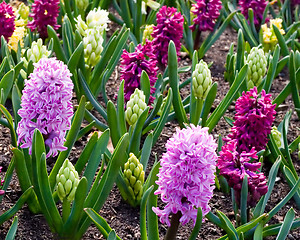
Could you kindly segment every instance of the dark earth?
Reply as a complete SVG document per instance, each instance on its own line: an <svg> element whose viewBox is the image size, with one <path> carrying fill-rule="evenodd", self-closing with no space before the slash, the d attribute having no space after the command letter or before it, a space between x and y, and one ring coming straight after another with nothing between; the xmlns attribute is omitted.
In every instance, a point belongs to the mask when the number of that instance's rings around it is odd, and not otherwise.
<svg viewBox="0 0 300 240"><path fill-rule="evenodd" d="M115 185L102 209L100 210L100 214L123 240L140 239L139 218L139 208L133 208L128 204L122 200L121 195ZM216 43L208 51L204 58L205 62L213 62L211 69L213 80L218 83L218 94L213 107L219 106L218 105L229 89L229 83L224 80L225 63L227 54L231 43L236 43L237 33L228 27ZM58 239L50 230L42 214L38 215L33 215L25 205L17 214L19 221L16 239ZM235 222L230 196L215 188L213 199L212 197L210 204L212 211L220 210L228 216L233 223ZM2 178L6 171L12 156L10 148L10 136L9 129L0 126L0 166L3 166ZM15 174L0 205L0 215L14 205L22 193L16 176ZM165 150L165 144L168 138L172 136L178 124L175 121L167 123L159 139L153 147L149 166L154 163L154 153L160 158ZM285 180L283 175L279 172L277 180L266 210L269 211L289 192L289 188ZM197 239L217 239L227 233L222 230L207 220L203 224ZM274 80L271 91L273 97L277 95L289 81L288 71L285 68L284 71ZM110 79L107 85L107 94L109 99L115 101L115 92L120 82L118 68ZM295 209L296 217L300 217L300 213L292 199L273 218L270 223L272 224L282 222L287 211L292 207ZM299 121L294 111L292 116L289 131L288 139L290 144L300 133ZM282 104L277 112L275 123L276 127L282 119L288 109L294 109L293 103L290 97ZM220 134L223 137L229 133L230 128L224 119L221 119L218 125L213 131L214 138L217 139ZM76 143L69 158L74 164L78 158L86 142L88 135L81 141ZM104 239L99 230L93 224L84 235L83 239ZM177 239L188 239L192 229L192 225L180 226L178 232ZM11 224L12 219L0 226L0 239L4 239ZM296 229L288 235L288 239L293 240L300 239L300 229ZM180 62L180 66L186 66L191 65L191 60L183 53L182 58ZM267 177L272 163L264 161L263 171ZM224 116L234 117L234 106L232 103ZM159 228L161 239L162 239L167 230L166 226L159 223ZM294 153L293 159L297 172L299 172L300 165ZM187 87L181 90L182 97L189 94L189 88ZM181 82L189 77L190 73L180 74ZM50 170L53 162L48 164ZM269 237L268 239L274 239L277 237ZM117 26L113 23L112 29Z"/></svg>

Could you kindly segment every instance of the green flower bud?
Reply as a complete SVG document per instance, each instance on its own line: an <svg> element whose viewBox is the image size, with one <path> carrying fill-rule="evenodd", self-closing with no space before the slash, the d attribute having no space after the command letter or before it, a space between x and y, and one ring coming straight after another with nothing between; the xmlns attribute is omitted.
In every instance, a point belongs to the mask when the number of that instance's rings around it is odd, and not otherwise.
<svg viewBox="0 0 300 240"><path fill-rule="evenodd" d="M29 14L29 7L27 6L23 3L21 3L18 8L18 11L17 11L21 18L27 21Z"/></svg>
<svg viewBox="0 0 300 240"><path fill-rule="evenodd" d="M81 11L85 11L89 4L89 0L75 0L76 5L79 10Z"/></svg>
<svg viewBox="0 0 300 240"><path fill-rule="evenodd" d="M133 153L129 153L130 156L128 160L124 165L124 177L125 182L130 190L133 200L139 201L141 199L143 192L143 187L145 176L144 169L143 171L143 166L136 157Z"/></svg>
<svg viewBox="0 0 300 240"><path fill-rule="evenodd" d="M102 47L103 42L103 38L101 33L95 28L94 29L90 29L86 30L86 35L83 39L84 49L84 56L87 67L94 67L99 61L101 56L100 56L103 50L103 45Z"/></svg>
<svg viewBox="0 0 300 240"><path fill-rule="evenodd" d="M79 177L77 172L71 162L67 159L66 159L63 164L58 173L56 177L57 190L57 194L62 202L65 198L69 201L73 201L77 187L79 183Z"/></svg>
<svg viewBox="0 0 300 240"><path fill-rule="evenodd" d="M281 132L279 132L276 126L273 126L271 132L272 135L278 148L282 147L281 146Z"/></svg>
<svg viewBox="0 0 300 240"><path fill-rule="evenodd" d="M154 25L152 24L150 25L146 25L144 31L143 30L143 35L142 44L144 45L146 43L146 39L148 39L150 41L154 40L152 39L154 38L150 35L153 33L153 29Z"/></svg>
<svg viewBox="0 0 300 240"><path fill-rule="evenodd" d="M36 63L42 58L47 58L49 57L51 52L47 50L46 46L43 45L43 43L42 39L39 38L37 41L33 41L30 49L27 50L27 55L26 53L27 59L24 56L22 59L24 62L24 64L27 68L28 63L30 60L34 63Z"/></svg>
<svg viewBox="0 0 300 240"><path fill-rule="evenodd" d="M260 49L257 47L253 47L250 52L247 58L248 68L248 77L247 75L248 89L254 88L252 87L256 86L259 86L261 83L263 78L266 73L267 69L267 60L262 49Z"/></svg>
<svg viewBox="0 0 300 240"><path fill-rule="evenodd" d="M200 98L204 100L206 97L209 91L212 84L212 83L211 73L208 67L207 63L202 60L200 60L200 62L196 65L195 69L192 74L192 90L196 98Z"/></svg>
<svg viewBox="0 0 300 240"><path fill-rule="evenodd" d="M139 117L145 109L146 109L147 105L145 102L145 97L144 92L138 89L135 89L135 92L130 96L130 100L127 103L127 107L125 113L125 118L129 125L134 125Z"/></svg>

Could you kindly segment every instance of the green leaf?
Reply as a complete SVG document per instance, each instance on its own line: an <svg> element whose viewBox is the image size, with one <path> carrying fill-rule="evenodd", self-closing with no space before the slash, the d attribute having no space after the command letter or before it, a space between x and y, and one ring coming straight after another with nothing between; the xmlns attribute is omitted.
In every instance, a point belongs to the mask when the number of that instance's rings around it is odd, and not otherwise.
<svg viewBox="0 0 300 240"><path fill-rule="evenodd" d="M277 45L276 45L272 60L270 63L267 74L266 79L264 82L264 86L263 88L265 89L266 93L269 93L273 80L274 80L276 71L279 58L280 54L280 47Z"/></svg>
<svg viewBox="0 0 300 240"><path fill-rule="evenodd" d="M153 184L152 186L148 188L146 192L145 191L141 200L140 209L140 224L141 240L146 240L148 239L147 234L146 217L146 205L148 201L150 195L154 187L153 188Z"/></svg>
<svg viewBox="0 0 300 240"><path fill-rule="evenodd" d="M223 228L226 232L229 238L229 239L234 240L239 240L238 235L235 228L234 227L231 222L225 214L217 210L217 214L219 217L222 223L222 230Z"/></svg>
<svg viewBox="0 0 300 240"><path fill-rule="evenodd" d="M5 107L1 104L0 105L0 109L2 113L6 118L8 122L11 136L12 145L15 147L17 147L18 143L17 145L17 138L16 133L14 127L14 123L11 115Z"/></svg>
<svg viewBox="0 0 300 240"><path fill-rule="evenodd" d="M211 108L216 97L218 84L216 81L215 83L213 83L204 102L201 115L202 123L201 125L203 126L207 126L206 125L207 118L211 110Z"/></svg>
<svg viewBox="0 0 300 240"><path fill-rule="evenodd" d="M295 216L295 212L294 212L293 208L290 208L290 209L287 213L285 217L281 228L280 229L279 234L277 236L276 240L284 240L286 239L288 234L290 230Z"/></svg>
<svg viewBox="0 0 300 240"><path fill-rule="evenodd" d="M278 40L279 45L281 49L282 55L285 56L289 55L289 52L288 47L285 42L284 38L277 27L273 24L272 27L273 25L273 29L276 36Z"/></svg>
<svg viewBox="0 0 300 240"><path fill-rule="evenodd" d="M119 88L117 102L117 111L118 127L120 135L124 135L127 131L126 126L125 116L124 105L125 107L124 100L124 80L122 80L122 81Z"/></svg>
<svg viewBox="0 0 300 240"><path fill-rule="evenodd" d="M147 137L145 141L143 146L141 155L140 162L143 166L143 169L146 170L147 168L148 162L152 149L153 138L153 134L151 132Z"/></svg>
<svg viewBox="0 0 300 240"><path fill-rule="evenodd" d="M11 226L6 236L5 240L13 240L15 239L16 231L17 233L18 223L18 218L19 217L15 216Z"/></svg>
<svg viewBox="0 0 300 240"><path fill-rule="evenodd" d="M247 208L248 190L248 179L246 174L243 179L241 195L240 205L241 217L241 224L244 224L248 222L247 219Z"/></svg>
<svg viewBox="0 0 300 240"><path fill-rule="evenodd" d="M108 101L107 107L108 125L110 129L112 142L114 147L116 146L121 136L119 130L118 123L117 112L115 107L112 101Z"/></svg>
<svg viewBox="0 0 300 240"><path fill-rule="evenodd" d="M12 87L14 83L14 72L16 72L12 69L8 73L7 72L1 80L0 85L0 89L3 89L3 95L1 95L1 98L2 100L1 104L5 104L6 100L8 96L11 91Z"/></svg>
<svg viewBox="0 0 300 240"><path fill-rule="evenodd" d="M57 59L61 60L62 61L63 61L66 65L68 61L60 42L56 32L55 31L49 24L47 27L48 33L48 37L52 39L53 39L53 49L56 55Z"/></svg>
<svg viewBox="0 0 300 240"><path fill-rule="evenodd" d="M146 104L148 104L149 99L150 95L150 83L149 78L146 72L143 70L141 74L140 81L140 88L143 92L144 93L146 98L145 99Z"/></svg>
<svg viewBox="0 0 300 240"><path fill-rule="evenodd" d="M196 240L199 232L201 228L202 222L202 212L201 207L199 207L197 213L197 219L194 227L190 237L189 240Z"/></svg>

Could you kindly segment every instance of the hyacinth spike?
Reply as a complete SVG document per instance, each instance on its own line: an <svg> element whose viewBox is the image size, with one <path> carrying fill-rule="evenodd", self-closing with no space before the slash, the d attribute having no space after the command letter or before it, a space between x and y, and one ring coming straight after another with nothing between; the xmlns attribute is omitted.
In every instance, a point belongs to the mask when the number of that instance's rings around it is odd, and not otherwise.
<svg viewBox="0 0 300 240"><path fill-rule="evenodd" d="M12 7L4 1L1 3L0 4L0 37L3 36L7 42L14 32L15 28L15 16ZM1 46L1 41L0 44Z"/></svg>
<svg viewBox="0 0 300 240"><path fill-rule="evenodd" d="M64 63L53 58L42 58L39 62L34 64L35 67L29 78L25 80L25 86L22 93L23 93L21 100L21 109L18 110L18 113L22 119L18 124L17 130L18 138L18 144L21 144L21 148L29 148L29 152L31 155L33 133L36 128L42 133L48 150L47 157L57 155L59 151L63 151L67 149L64 146L66 132L70 127L73 114L72 97L73 84L71 78L71 74L67 67Z"/></svg>
<svg viewBox="0 0 300 240"><path fill-rule="evenodd" d="M147 104L145 102L145 96L142 90L140 90L136 88L134 92L130 97L130 99L127 103L125 114L125 118L128 124L130 125L134 125L137 121L140 116L146 108L147 106Z"/></svg>
<svg viewBox="0 0 300 240"><path fill-rule="evenodd" d="M201 126L195 127L192 123L191 126L180 130L178 128L175 134L167 141L166 146L167 152L163 154L161 161L161 166L159 170L157 184L159 188L155 192L156 195L161 194L161 200L167 205L162 210L157 207L151 208L158 216L161 222L170 226L169 216L172 214L181 213L180 221L183 225L192 220L195 225L197 214L197 210L200 206L204 216L211 210L208 203L213 194L215 179L215 171L217 156L216 151L217 145L212 137L208 132L208 128L201 128Z"/></svg>
<svg viewBox="0 0 300 240"><path fill-rule="evenodd" d="M212 82L211 72L206 62L205 62L201 59L199 63L197 64L196 65L195 69L192 74L192 79L193 83L192 86L192 90L194 94L195 97L199 99L205 99L210 89Z"/></svg>
<svg viewBox="0 0 300 240"><path fill-rule="evenodd" d="M264 0L239 0L239 2L238 2L241 8L241 11L242 13L245 17L247 19L249 18L248 14L248 10L251 8L253 10L254 18L254 23L257 27L258 26L260 25L263 18L263 14L266 7L268 3L268 1Z"/></svg>

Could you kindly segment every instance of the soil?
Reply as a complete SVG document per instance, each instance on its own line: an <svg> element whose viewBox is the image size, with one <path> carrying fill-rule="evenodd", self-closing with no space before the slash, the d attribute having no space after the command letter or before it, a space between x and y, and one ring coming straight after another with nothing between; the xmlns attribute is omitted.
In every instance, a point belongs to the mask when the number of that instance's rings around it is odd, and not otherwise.
<svg viewBox="0 0 300 240"><path fill-rule="evenodd" d="M111 192L106 202L100 211L100 214L116 232L124 240L140 239L139 218L139 209L132 207L122 200L121 196L116 185ZM215 44L210 49L203 59L207 62L213 62L211 70L213 81L218 83L218 94L214 104L216 108L229 89L229 84L224 80L225 62L227 53L232 42L236 43L237 33L228 27ZM17 214L19 218L18 229L16 239L55 239L57 238L50 230L43 216L41 215L33 215L25 205ZM220 210L228 216L233 223L235 222L230 196L215 188L214 195L210 202L212 211ZM10 134L8 129L0 126L0 166L3 166L2 176L6 171L12 155L10 148ZM150 165L154 163L154 154L157 154L159 160L165 150L165 144L168 138L171 137L178 125L175 121L167 123L160 137L152 150ZM17 177L14 175L5 196L0 203L0 214L9 209L17 201L21 194ZM276 205L288 192L289 188L282 174L280 172L266 210L267 212ZM217 239L225 234L225 232L207 220L203 224L197 239ZM285 69L275 81L272 86L271 92L273 96L276 96L288 82L288 73ZM283 221L285 214L292 206L296 213L296 217L300 217L300 213L292 198L283 208L271 221L272 224ZM116 70L110 79L107 84L107 94L108 98L114 101L115 97L115 92L119 84L118 70ZM292 116L289 131L289 143L300 135L299 125L299 121L295 113ZM220 134L223 137L229 133L230 127L222 118L213 131L213 135L217 139ZM292 101L289 97L279 109L276 116L275 125L279 123L288 109L295 109ZM93 224L84 235L83 239L104 239L99 230ZM179 226L177 239L188 239L190 233L192 229L191 225ZM70 159L73 163L76 161L85 144L85 141L76 142L76 148L73 149ZM0 226L0 239L4 239L11 224L12 219ZM288 239L300 239L300 229L296 229L289 234ZM180 63L181 66L191 65L191 60L183 54ZM234 115L234 105L232 104L224 115L232 118ZM272 163L264 162L263 171L267 177ZM167 227L159 223L159 228L161 240L166 232ZM295 156L293 156L294 163L298 173L300 166ZM186 86L181 92L183 96L189 94L189 90ZM188 78L190 73L181 75L181 82ZM275 239L275 237L270 237L266 239Z"/></svg>

